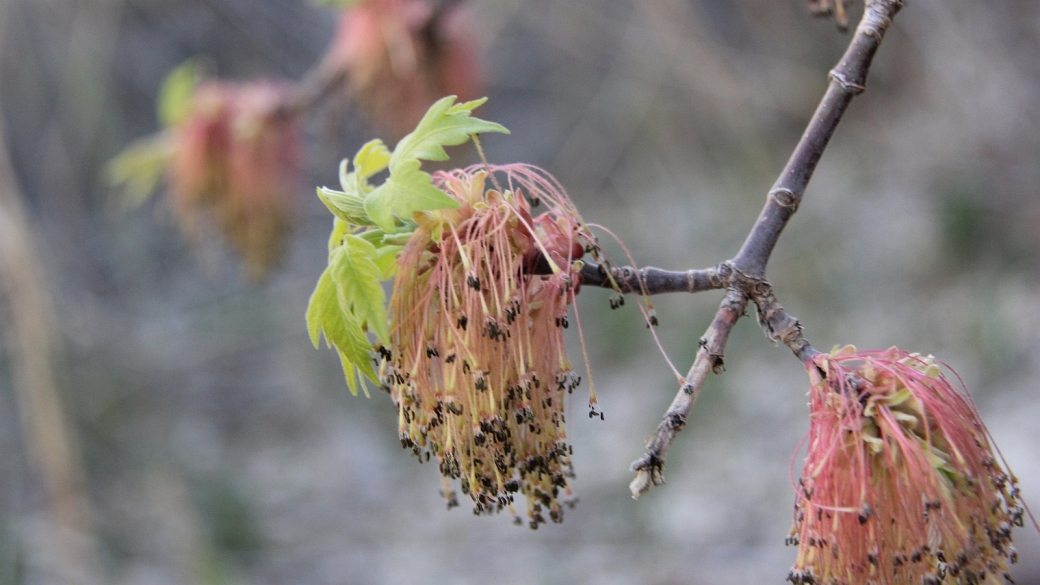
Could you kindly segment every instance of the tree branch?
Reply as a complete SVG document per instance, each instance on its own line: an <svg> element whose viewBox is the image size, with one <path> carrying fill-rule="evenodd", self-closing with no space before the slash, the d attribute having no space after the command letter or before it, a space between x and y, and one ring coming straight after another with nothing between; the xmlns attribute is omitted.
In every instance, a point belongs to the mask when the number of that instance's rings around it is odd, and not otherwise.
<svg viewBox="0 0 1040 585"><path fill-rule="evenodd" d="M799 322L782 308L764 277L767 264L780 234L800 204L807 185L826 147L852 98L864 91L867 73L879 45L892 19L903 6L902 0L867 0L864 14L843 57L829 75L830 84L787 164L768 194L765 206L736 257L720 265L718 272L726 283L727 293L712 323L701 341L701 347L687 376L653 435L648 440L644 454L631 465L636 476L629 486L633 496L637 498L653 486L662 484L665 456L672 441L685 424L689 411L703 387L709 371L720 374L723 364L723 354L728 335L750 301L756 302L760 322L770 339L784 343L804 364L819 352L804 339Z"/></svg>
<svg viewBox="0 0 1040 585"><path fill-rule="evenodd" d="M765 205L756 223L733 262L741 271L753 276L763 276L771 253L781 232L800 204L807 185L826 147L851 100L865 90L866 76L876 51L893 17L902 8L903 0L868 0L862 19L842 59L829 75L830 83L825 94L783 171L770 191Z"/></svg>
<svg viewBox="0 0 1040 585"><path fill-rule="evenodd" d="M718 267L699 270L690 270L683 272L669 271L651 267L645 267L637 270L631 267L616 267L610 269L609 278L606 267L593 263L586 263L580 272L582 285L614 289L616 284L619 288L619 292L652 295L673 292L683 292L692 293L725 288L726 282Z"/></svg>
<svg viewBox="0 0 1040 585"><path fill-rule="evenodd" d="M638 474L629 486L634 499L655 485L664 484L663 468L667 451L673 439L685 425L688 415L706 380L709 372L720 373L724 370L723 351L730 332L737 321L744 313L748 300L746 296L733 288L729 288L712 323L700 341L700 348L682 386L671 403L653 435L649 439L643 456L634 462L630 468Z"/></svg>

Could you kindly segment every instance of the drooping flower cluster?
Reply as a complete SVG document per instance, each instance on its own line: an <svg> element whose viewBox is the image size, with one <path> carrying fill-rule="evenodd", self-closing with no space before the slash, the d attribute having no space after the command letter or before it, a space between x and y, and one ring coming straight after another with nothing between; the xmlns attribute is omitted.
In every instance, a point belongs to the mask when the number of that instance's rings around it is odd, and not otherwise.
<svg viewBox="0 0 1040 585"><path fill-rule="evenodd" d="M529 525L562 520L561 495L569 493L571 447L566 443L564 399L581 382L567 358L562 332L568 325L568 309L578 289L578 258L595 242L560 186L536 168L521 165L488 168L506 176L506 187L487 189L485 166L434 174L434 183L462 205L456 209L415 213L418 226L399 257L391 304L391 350L382 350L380 377L398 409L401 441L422 459L435 458L445 478L460 479L462 492L473 498L476 514L510 509L516 492L526 496ZM535 218L531 214L531 204L545 203L549 210ZM448 488L449 507L456 500Z"/></svg>
<svg viewBox="0 0 1040 585"><path fill-rule="evenodd" d="M291 94L287 87L271 82L241 84L207 81L198 85L191 96L186 119L173 129L171 162L169 172L174 205L183 228L190 233L195 232L202 212L212 213L219 228L244 258L249 272L256 277L263 275L280 257L293 218L294 200L298 191L301 144L298 118L283 108Z"/></svg>
<svg viewBox="0 0 1040 585"><path fill-rule="evenodd" d="M322 65L327 72L345 71L350 92L381 128L397 138L410 131L434 101L444 95L458 95L462 101L478 98L482 93L483 77L472 21L466 9L459 5L435 9L435 3L428 0L361 0L342 12L336 37Z"/></svg>
<svg viewBox="0 0 1040 585"><path fill-rule="evenodd" d="M799 546L797 560L788 578L794 584L938 584L945 579L956 584L999 583L1007 576L1007 563L1018 559L1011 542L1012 526L1024 524L1016 481L995 458L990 437L970 399L955 390L936 360L893 348L883 351L858 351L848 346L829 355L821 354L809 363L811 424L808 452L795 504L795 524L788 542Z"/></svg>

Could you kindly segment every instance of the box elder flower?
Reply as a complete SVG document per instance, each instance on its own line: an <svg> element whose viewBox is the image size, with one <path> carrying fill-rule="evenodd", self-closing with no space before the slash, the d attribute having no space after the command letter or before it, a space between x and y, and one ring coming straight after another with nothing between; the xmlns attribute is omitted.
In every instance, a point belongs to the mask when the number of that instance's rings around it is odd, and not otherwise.
<svg viewBox="0 0 1040 585"><path fill-rule="evenodd" d="M1011 541L1012 526L1023 526L1023 513L1015 478L1006 471L995 456L991 438L969 397L955 390L937 360L893 348L883 351L856 351L852 346L814 357L808 365L812 386L810 392L811 425L808 452L797 495L794 526L789 542L799 544L797 559L788 579L795 584L881 584L996 583L1009 579L1006 566L1018 558Z"/></svg>

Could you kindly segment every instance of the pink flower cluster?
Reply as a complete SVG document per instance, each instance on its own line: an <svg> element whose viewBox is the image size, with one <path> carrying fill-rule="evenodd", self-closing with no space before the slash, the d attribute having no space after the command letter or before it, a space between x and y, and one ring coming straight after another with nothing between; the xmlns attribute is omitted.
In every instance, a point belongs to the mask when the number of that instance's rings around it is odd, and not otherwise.
<svg viewBox="0 0 1040 585"><path fill-rule="evenodd" d="M569 326L568 309L577 291L577 260L594 241L561 187L538 169L523 165L474 167L434 175L434 182L462 205L456 209L414 214L418 226L399 257L391 302L391 350L382 350L380 378L398 409L401 442L423 460L435 458L445 479L460 479L462 492L474 500L476 514L513 510L514 494L525 495L530 527L562 519L561 497L568 494L572 451L566 440L564 401L580 381L567 357L562 331ZM506 176L505 187L487 188L486 170ZM531 214L531 204L544 203L549 210L535 218ZM450 506L458 502L450 487L445 488Z"/></svg>
<svg viewBox="0 0 1040 585"><path fill-rule="evenodd" d="M482 94L483 78L473 23L466 9L454 6L442 14L434 14L433 3L427 0L362 0L343 12L336 37L321 66L330 74L345 72L350 92L382 129L396 138L411 131L432 103L444 95L457 95L461 102L479 98Z"/></svg>
<svg viewBox="0 0 1040 585"><path fill-rule="evenodd" d="M202 215L211 213L218 227L243 256L252 276L261 276L279 259L292 221L295 201L298 192L301 142L298 118L284 108L291 93L287 87L272 82L236 83L205 81L192 94L188 118L173 130L173 159L169 171L174 204L183 228L193 234Z"/></svg>
<svg viewBox="0 0 1040 585"><path fill-rule="evenodd" d="M876 584L1001 583L1007 575L1007 564L1018 558L1011 543L1012 526L1024 524L1016 480L1004 470L994 454L991 439L970 399L955 389L936 360L893 348L883 351L858 351L848 346L831 354L821 354L809 362L811 426L808 451L797 494L794 528L788 543L799 545L797 559L788 578L793 584Z"/></svg>

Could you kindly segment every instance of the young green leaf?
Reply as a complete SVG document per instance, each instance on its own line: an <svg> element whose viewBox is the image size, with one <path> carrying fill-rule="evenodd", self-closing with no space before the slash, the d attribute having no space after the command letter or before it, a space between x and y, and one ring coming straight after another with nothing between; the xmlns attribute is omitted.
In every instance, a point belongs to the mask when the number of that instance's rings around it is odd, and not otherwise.
<svg viewBox="0 0 1040 585"><path fill-rule="evenodd" d="M373 258L373 261L383 273L383 277L387 279L393 277L397 267L396 259L405 246L399 245L385 245L376 249L376 254Z"/></svg>
<svg viewBox="0 0 1040 585"><path fill-rule="evenodd" d="M106 178L111 185L123 187L126 207L135 207L146 201L155 190L166 173L172 153L169 133L161 132L150 136L138 139L109 161L105 169Z"/></svg>
<svg viewBox="0 0 1040 585"><path fill-rule="evenodd" d="M387 168L391 159L391 152L380 139L374 139L363 145L353 159L356 174L362 179L367 179L379 172ZM341 168L341 181L342 179L342 166Z"/></svg>
<svg viewBox="0 0 1040 585"><path fill-rule="evenodd" d="M472 111L487 101L487 97L454 105L455 96L447 96L434 103L418 124L415 130L401 139L395 148L389 164L392 174L398 171L400 165L411 160L422 160L441 161L449 158L443 147L462 144L468 140L471 135L487 132L510 133L507 129L499 124L471 117Z"/></svg>
<svg viewBox="0 0 1040 585"><path fill-rule="evenodd" d="M330 235L328 246L330 254L341 245L344 235L348 233L350 229L349 223L337 217L333 217L333 229Z"/></svg>
<svg viewBox="0 0 1040 585"><path fill-rule="evenodd" d="M355 235L348 234L343 237L343 245L330 254L329 267L338 289L340 307L345 313L352 312L359 322L375 333L383 345L389 345L389 337L385 304L385 294L382 287L383 271L373 262L376 255L376 248L369 242Z"/></svg>
<svg viewBox="0 0 1040 585"><path fill-rule="evenodd" d="M439 100L433 104L412 133L406 136L397 144L389 160L390 178L366 196L364 206L369 217L387 233L395 231L394 214L408 220L413 212L455 208L459 206L457 202L432 184L430 175L420 169L422 160L447 160L448 156L443 146L463 144L471 135L484 132L509 132L499 124L471 117L471 111L485 102L486 98L455 105L455 96L449 96Z"/></svg>
<svg viewBox="0 0 1040 585"><path fill-rule="evenodd" d="M352 394L357 395L357 383L356 378L360 374L374 382L379 383L370 358L371 345L356 318L351 314L342 310L336 283L333 276L333 270L331 266L324 271L310 300L306 315L308 330L313 344L317 349L321 334L324 334L327 344L335 348L341 359L348 384ZM367 396L367 391L362 380L362 385Z"/></svg>
<svg viewBox="0 0 1040 585"><path fill-rule="evenodd" d="M412 160L401 164L396 172L392 171L388 180L368 194L364 201L364 208L367 214L380 228L389 233L397 230L394 220L394 213L403 218L410 218L413 212L457 208L460 204L431 183L431 175L420 170L420 161Z"/></svg>
<svg viewBox="0 0 1040 585"><path fill-rule="evenodd" d="M352 225L365 226L370 226L374 225L365 212L363 197L353 192L343 192L323 187L319 187L316 192L319 198L336 217Z"/></svg>

